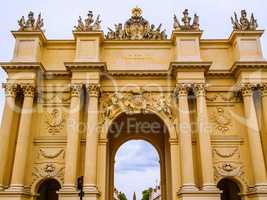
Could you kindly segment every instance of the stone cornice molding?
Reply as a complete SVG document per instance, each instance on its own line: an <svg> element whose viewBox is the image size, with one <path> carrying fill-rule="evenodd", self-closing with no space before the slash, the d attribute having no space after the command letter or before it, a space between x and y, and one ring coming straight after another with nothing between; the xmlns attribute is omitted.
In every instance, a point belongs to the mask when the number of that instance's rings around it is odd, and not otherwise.
<svg viewBox="0 0 267 200"><path fill-rule="evenodd" d="M231 68L229 72L236 76L237 76L243 71L247 71L252 72L256 70L266 71L267 73L267 61L238 61L234 63Z"/></svg>
<svg viewBox="0 0 267 200"><path fill-rule="evenodd" d="M36 62L0 62L0 66L8 73L8 72L25 71L38 71L45 72L45 68L43 67L42 63Z"/></svg>
<svg viewBox="0 0 267 200"><path fill-rule="evenodd" d="M76 71L80 72L83 71L93 71L106 72L107 70L106 63L104 62L65 62L64 64L67 70L72 72Z"/></svg>
<svg viewBox="0 0 267 200"><path fill-rule="evenodd" d="M194 62L172 62L171 61L169 70L172 74L173 72L186 71L201 71L205 73L207 73L212 64L212 62L202 61L196 61Z"/></svg>
<svg viewBox="0 0 267 200"><path fill-rule="evenodd" d="M151 71L147 70L115 70L113 71L108 71L108 75L109 74L113 76L168 76L170 74L168 70L155 70Z"/></svg>
<svg viewBox="0 0 267 200"><path fill-rule="evenodd" d="M65 71L61 70L63 71L45 71L44 74L43 74L46 79L54 79L67 78L71 78L71 73L69 71Z"/></svg>
<svg viewBox="0 0 267 200"><path fill-rule="evenodd" d="M240 31L234 30L229 37L228 41L231 43L232 43L237 36L254 36L261 37L264 32L264 30L247 31Z"/></svg>
<svg viewBox="0 0 267 200"><path fill-rule="evenodd" d="M191 36L198 37L200 39L203 33L203 31L201 30L199 31L173 31L171 36L171 40L175 43L175 37L178 36L182 36L185 37L183 36L193 37Z"/></svg>
<svg viewBox="0 0 267 200"><path fill-rule="evenodd" d="M48 42L47 41L47 40L46 36L45 36L43 31L11 31L12 34L16 39L20 37L28 37L30 38L37 37L44 43Z"/></svg>
<svg viewBox="0 0 267 200"><path fill-rule="evenodd" d="M76 41L78 37L98 37L100 38L100 42L103 42L104 40L104 32L102 31L86 31L88 32L84 31L86 32L73 31L74 38Z"/></svg>

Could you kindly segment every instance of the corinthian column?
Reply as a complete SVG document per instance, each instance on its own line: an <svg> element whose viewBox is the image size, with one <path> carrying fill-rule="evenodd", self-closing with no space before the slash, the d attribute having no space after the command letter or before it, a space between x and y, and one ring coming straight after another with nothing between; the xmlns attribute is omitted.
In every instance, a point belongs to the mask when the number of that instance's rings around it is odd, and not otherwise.
<svg viewBox="0 0 267 200"><path fill-rule="evenodd" d="M80 105L80 97L82 86L81 84L72 84L70 90L71 88L71 98L69 115L67 133L66 159L65 160L65 171L68 173L65 173L64 178L64 182L63 191L76 191L76 182L78 155L79 146L80 140L79 131L79 127Z"/></svg>
<svg viewBox="0 0 267 200"><path fill-rule="evenodd" d="M97 153L98 131L98 104L99 90L100 88L98 84L89 84L87 87L88 94L89 96L88 108L87 127L86 146L85 163L84 184L85 190L85 199L92 200L97 198L99 192L98 191L96 183L97 181Z"/></svg>
<svg viewBox="0 0 267 200"><path fill-rule="evenodd" d="M3 113L3 117L0 138L0 153L1 157L0 168L0 191L4 189L6 172L7 174L6 168L8 161L8 152L11 135L12 127L14 128L13 125L13 118L15 106L15 100L17 88L17 84L13 84L7 83L8 84L4 84L6 98L5 99L5 105Z"/></svg>
<svg viewBox="0 0 267 200"><path fill-rule="evenodd" d="M23 84L21 86L24 96L23 104L21 114L19 127L18 132L18 136L17 140L15 156L11 181L10 190L17 191L23 191L24 187L24 183L26 168L27 161L29 149L29 147L31 143L31 133L30 135L31 124L32 112L34 95L35 87L31 84Z"/></svg>
<svg viewBox="0 0 267 200"><path fill-rule="evenodd" d="M195 92L197 104L197 115L198 137L199 147L200 153L200 157L202 173L202 179L203 183L202 185L202 189L206 191L215 190L217 190L214 181L214 174L212 158L212 151L210 135L209 129L209 125L207 111L206 99L205 88L205 84L196 84L195 87Z"/></svg>
<svg viewBox="0 0 267 200"><path fill-rule="evenodd" d="M250 158L251 156L253 174L254 174L255 187L257 190L266 189L267 189L267 182L266 169L264 159L262 146L259 128L253 97L253 89L254 89L253 85L249 84L244 84L242 85L241 86L241 90L243 98L244 108L247 128L250 151ZM264 114L264 118L266 115L266 104L265 104L263 112ZM263 97L263 101L266 101L266 97Z"/></svg>
<svg viewBox="0 0 267 200"><path fill-rule="evenodd" d="M197 191L197 189L195 185L194 174L193 160L192 147L192 140L191 136L192 132L191 130L190 115L188 101L188 90L189 86L185 84L177 84L177 88L179 103L179 133L180 135L179 142L181 157L182 183L182 187L180 192L187 191Z"/></svg>

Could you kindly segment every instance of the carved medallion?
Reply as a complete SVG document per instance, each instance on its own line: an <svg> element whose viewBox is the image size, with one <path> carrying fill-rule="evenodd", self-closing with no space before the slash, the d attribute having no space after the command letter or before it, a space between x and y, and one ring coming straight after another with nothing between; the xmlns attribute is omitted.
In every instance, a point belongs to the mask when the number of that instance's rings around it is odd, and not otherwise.
<svg viewBox="0 0 267 200"><path fill-rule="evenodd" d="M65 123L65 119L64 115L61 110L57 108L53 108L51 112L47 112L46 116L46 120L47 128L48 132L54 135L60 133L63 128Z"/></svg>

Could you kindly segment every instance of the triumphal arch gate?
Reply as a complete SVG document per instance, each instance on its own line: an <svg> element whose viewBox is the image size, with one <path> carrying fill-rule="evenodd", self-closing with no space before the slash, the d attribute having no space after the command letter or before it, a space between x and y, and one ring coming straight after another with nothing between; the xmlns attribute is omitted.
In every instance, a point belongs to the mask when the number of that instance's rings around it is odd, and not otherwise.
<svg viewBox="0 0 267 200"><path fill-rule="evenodd" d="M133 139L145 140L152 144L159 153L161 170L161 200L199 200L244 199L267 200L267 181L266 170L267 148L267 63L263 57L260 40L262 34L253 15L249 19L245 10L232 18L233 31L228 39L203 39L198 15L191 16L187 9L180 15L173 18L173 31L169 37L161 24L154 25L145 19L140 8L134 8L130 17L126 22L117 24L105 33L101 30L101 19L90 11L85 19L79 18L73 32L74 39L66 40L48 40L42 30L44 22L40 14L36 19L31 11L27 17L19 19L19 31L11 31L16 40L13 60L0 63L8 75L7 83L3 84L6 95L0 142L0 200L78 200L77 178L83 176L84 200L113 200L114 182L114 158L119 147L124 143Z"/></svg>

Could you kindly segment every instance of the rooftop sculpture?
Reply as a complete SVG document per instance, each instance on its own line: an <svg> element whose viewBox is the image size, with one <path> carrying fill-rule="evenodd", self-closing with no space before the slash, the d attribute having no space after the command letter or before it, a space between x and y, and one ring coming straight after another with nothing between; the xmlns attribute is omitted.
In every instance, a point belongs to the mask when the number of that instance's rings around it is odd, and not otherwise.
<svg viewBox="0 0 267 200"><path fill-rule="evenodd" d="M191 17L189 15L188 9L185 9L183 13L183 16L181 20L183 24L181 25L176 15L174 15L174 23L173 27L175 31L200 31L199 24L199 16L195 14L194 15L193 23L191 25Z"/></svg>
<svg viewBox="0 0 267 200"><path fill-rule="evenodd" d="M246 10L241 10L241 16L239 20L238 19L236 12L234 12L234 17L231 17L231 20L233 25L233 29L236 30L242 31L246 31L250 30L251 31L256 30L258 26L257 21L254 17L253 12L251 15L250 22L247 17L247 13Z"/></svg>
<svg viewBox="0 0 267 200"><path fill-rule="evenodd" d="M142 17L142 11L140 8L136 7L136 8L132 9L132 17L125 22L124 26L123 27L122 23L116 24L115 25L115 30L109 28L109 31L107 35L106 34L106 39L111 40L163 40L167 39L167 34L166 36L165 30L161 31L161 23L156 29L154 24L150 24L147 20Z"/></svg>
<svg viewBox="0 0 267 200"><path fill-rule="evenodd" d="M19 27L19 31L42 31L43 25L44 27L43 19L41 18L41 14L39 14L37 20L35 20L34 15L34 14L31 10L28 15L28 19L26 21L23 15L20 20L18 22L20 29Z"/></svg>
<svg viewBox="0 0 267 200"><path fill-rule="evenodd" d="M79 16L78 23L78 25L74 27L74 31L77 32L81 32L96 31L100 31L101 29L101 23L100 16L99 14L95 20L94 21L94 16L92 11L89 11L87 17L84 21L84 23L81 16Z"/></svg>

